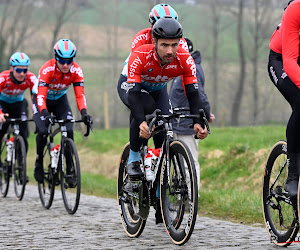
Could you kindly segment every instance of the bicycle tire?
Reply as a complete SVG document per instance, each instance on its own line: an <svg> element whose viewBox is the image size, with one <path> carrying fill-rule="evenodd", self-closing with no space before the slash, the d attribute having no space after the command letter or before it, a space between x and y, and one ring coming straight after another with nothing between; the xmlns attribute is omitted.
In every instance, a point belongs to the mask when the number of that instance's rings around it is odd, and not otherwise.
<svg viewBox="0 0 300 250"><path fill-rule="evenodd" d="M295 205L289 204L279 197L284 197L283 193L284 187L287 177L288 172L287 161L287 145L286 141L278 141L272 148L268 157L265 169L263 184L263 200L262 204L263 208L263 213L267 231L268 232L273 243L279 246L288 246L295 238L299 230L298 219L294 217Z"/></svg>
<svg viewBox="0 0 300 250"><path fill-rule="evenodd" d="M7 154L6 149L6 137L2 139L1 144L1 149L0 174L1 179L0 180L0 185L1 193L3 197L6 197L9 189L10 176L11 166L11 162L7 162L6 158Z"/></svg>
<svg viewBox="0 0 300 250"><path fill-rule="evenodd" d="M22 200L22 199L24 195L26 184L26 149L24 140L22 136L15 136L14 141L14 157L12 167L15 194L18 200Z"/></svg>
<svg viewBox="0 0 300 250"><path fill-rule="evenodd" d="M42 204L44 208L48 209L52 206L55 190L55 179L56 177L54 171L51 167L51 162L50 149L47 145L44 150L43 157L44 175L44 179L42 183L38 182L38 186L39 196Z"/></svg>
<svg viewBox="0 0 300 250"><path fill-rule="evenodd" d="M160 179L160 195L161 209L163 220L166 230L175 245L183 245L188 241L192 234L196 222L198 205L198 192L196 172L192 156L189 149L185 143L179 140L175 140L170 143L170 172L167 174L166 160L164 155ZM168 175L170 178L170 186L168 182Z"/></svg>
<svg viewBox="0 0 300 250"><path fill-rule="evenodd" d="M63 146L64 152L60 152L59 163L60 175L62 196L64 203L66 209L69 214L74 214L77 210L79 205L81 188L81 182L80 163L77 150L74 141L69 138L64 138L63 142Z"/></svg>
<svg viewBox="0 0 300 250"><path fill-rule="evenodd" d="M130 195L124 191L125 186L129 184L129 178L127 174L126 167L129 155L130 147L129 141L125 146L122 153L120 161L118 177L118 185L117 190L120 217L123 227L125 231L129 237L139 237L142 233L144 229L147 221L138 216L139 208L139 204L138 195L135 197Z"/></svg>

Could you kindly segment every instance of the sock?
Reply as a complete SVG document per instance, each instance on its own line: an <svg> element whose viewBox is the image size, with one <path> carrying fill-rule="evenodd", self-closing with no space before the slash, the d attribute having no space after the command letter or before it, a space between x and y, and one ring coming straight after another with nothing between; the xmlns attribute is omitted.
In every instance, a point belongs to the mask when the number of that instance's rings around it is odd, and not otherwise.
<svg viewBox="0 0 300 250"><path fill-rule="evenodd" d="M139 152L132 151L130 148L130 150L128 162L128 164L133 162L136 161L140 161L140 157Z"/></svg>
<svg viewBox="0 0 300 250"><path fill-rule="evenodd" d="M159 198L160 198L160 186L158 184L156 192L156 197Z"/></svg>

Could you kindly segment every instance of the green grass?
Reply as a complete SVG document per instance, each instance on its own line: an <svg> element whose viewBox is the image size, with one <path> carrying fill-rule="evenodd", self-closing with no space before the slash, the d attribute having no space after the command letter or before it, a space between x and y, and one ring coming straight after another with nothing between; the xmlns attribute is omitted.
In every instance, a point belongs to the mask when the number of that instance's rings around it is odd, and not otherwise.
<svg viewBox="0 0 300 250"><path fill-rule="evenodd" d="M261 194L264 165L270 149L275 142L285 137L285 127L278 125L271 125L269 126L212 128L212 134L207 139L199 142L199 160L201 167L201 187L199 201L200 210L199 214L217 218L221 218L232 221L252 224L255 223L263 223L261 204ZM95 131L85 140L79 132L75 132L75 141L79 150L88 148L88 152L93 152L97 154L115 155L119 156L123 148L129 137L129 132L127 128L122 129L100 130ZM82 172L82 193L105 197L116 198L117 186L117 177L112 178L99 174L93 174L89 172ZM30 146L28 156L28 174L32 183L34 183L33 172L33 164L35 156L35 146L34 137L32 134L29 139ZM118 167L118 161L114 166Z"/></svg>

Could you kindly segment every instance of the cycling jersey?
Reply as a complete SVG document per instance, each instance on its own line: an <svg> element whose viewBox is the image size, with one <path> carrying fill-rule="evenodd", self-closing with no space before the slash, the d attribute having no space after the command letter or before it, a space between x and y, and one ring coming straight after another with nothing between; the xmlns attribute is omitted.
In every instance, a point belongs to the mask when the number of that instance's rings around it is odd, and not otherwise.
<svg viewBox="0 0 300 250"><path fill-rule="evenodd" d="M271 37L269 45L270 49L279 54L282 54L282 47L281 30L281 24L279 24L276 29L272 35L272 37Z"/></svg>
<svg viewBox="0 0 300 250"><path fill-rule="evenodd" d="M300 89L300 68L298 64L299 56L299 49L300 41L299 37L300 23L300 0L295 0L290 4L284 12L282 18L282 23L280 28L282 29L282 50L283 64L284 70L289 77L296 86Z"/></svg>
<svg viewBox="0 0 300 250"><path fill-rule="evenodd" d="M25 79L22 83L18 84L13 82L11 77L12 71L8 70L4 71L0 74L0 100L5 102L8 103L12 103L19 102L23 101L24 97L24 93L27 88L31 88L30 89L31 92L33 87L35 80L36 82L36 77L33 73L28 71ZM0 115L2 113L1 109L0 111Z"/></svg>
<svg viewBox="0 0 300 250"><path fill-rule="evenodd" d="M124 68L123 66L122 75L123 75L126 77L127 77L128 65L128 61L131 54L136 49L143 45L148 44L152 44L152 36L151 31L152 33L152 28L145 28L137 33L133 39L132 44L131 52L126 59L124 63ZM187 43L184 38L181 38L179 42L179 47L182 47L186 52L190 52L189 51Z"/></svg>
<svg viewBox="0 0 300 250"><path fill-rule="evenodd" d="M80 66L75 62L73 62L69 72L65 74L60 71L56 65L56 59L51 59L44 64L41 68L39 72L38 81L38 91L35 90L32 92L37 93L37 100L38 106L40 111L47 109L46 104L46 99L53 100L57 100L66 94L68 89L71 84L73 84L77 105L79 110L86 109L86 99L84 93L84 78L82 70Z"/></svg>
<svg viewBox="0 0 300 250"><path fill-rule="evenodd" d="M184 85L190 84L197 83L196 72L196 67L193 59L191 55L183 49L180 46L173 61L161 67L160 61L156 54L154 45L150 44L147 45L142 45L132 53L129 59L128 66L128 70L127 83L141 83L143 88L150 92L159 90L163 88L170 80L172 80L178 76L183 75L183 81Z"/></svg>

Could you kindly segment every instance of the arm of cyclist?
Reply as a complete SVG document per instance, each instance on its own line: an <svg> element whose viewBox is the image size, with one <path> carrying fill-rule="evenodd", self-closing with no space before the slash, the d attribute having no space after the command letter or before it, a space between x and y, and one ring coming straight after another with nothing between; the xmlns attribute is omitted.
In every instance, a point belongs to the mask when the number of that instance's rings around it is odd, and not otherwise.
<svg viewBox="0 0 300 250"><path fill-rule="evenodd" d="M77 83L73 83L74 89L77 105L82 117L82 119L85 125L92 124L93 122L92 116L87 113L86 96L85 98L84 90L84 86L83 82L75 82Z"/></svg>
<svg viewBox="0 0 300 250"><path fill-rule="evenodd" d="M47 82L39 82L38 89L37 97L37 101L38 107L41 113L44 118L45 124L47 128L50 125L48 124L53 124L53 119L51 116L51 115L47 109L46 102L46 100L48 92L48 87L46 83Z"/></svg>
<svg viewBox="0 0 300 250"><path fill-rule="evenodd" d="M300 66L298 65L299 49L299 44L300 14L299 16L300 3L299 1L291 3L288 7L284 12L282 19L281 27L282 33L282 48L283 66L284 70L288 76L297 87L300 88Z"/></svg>

